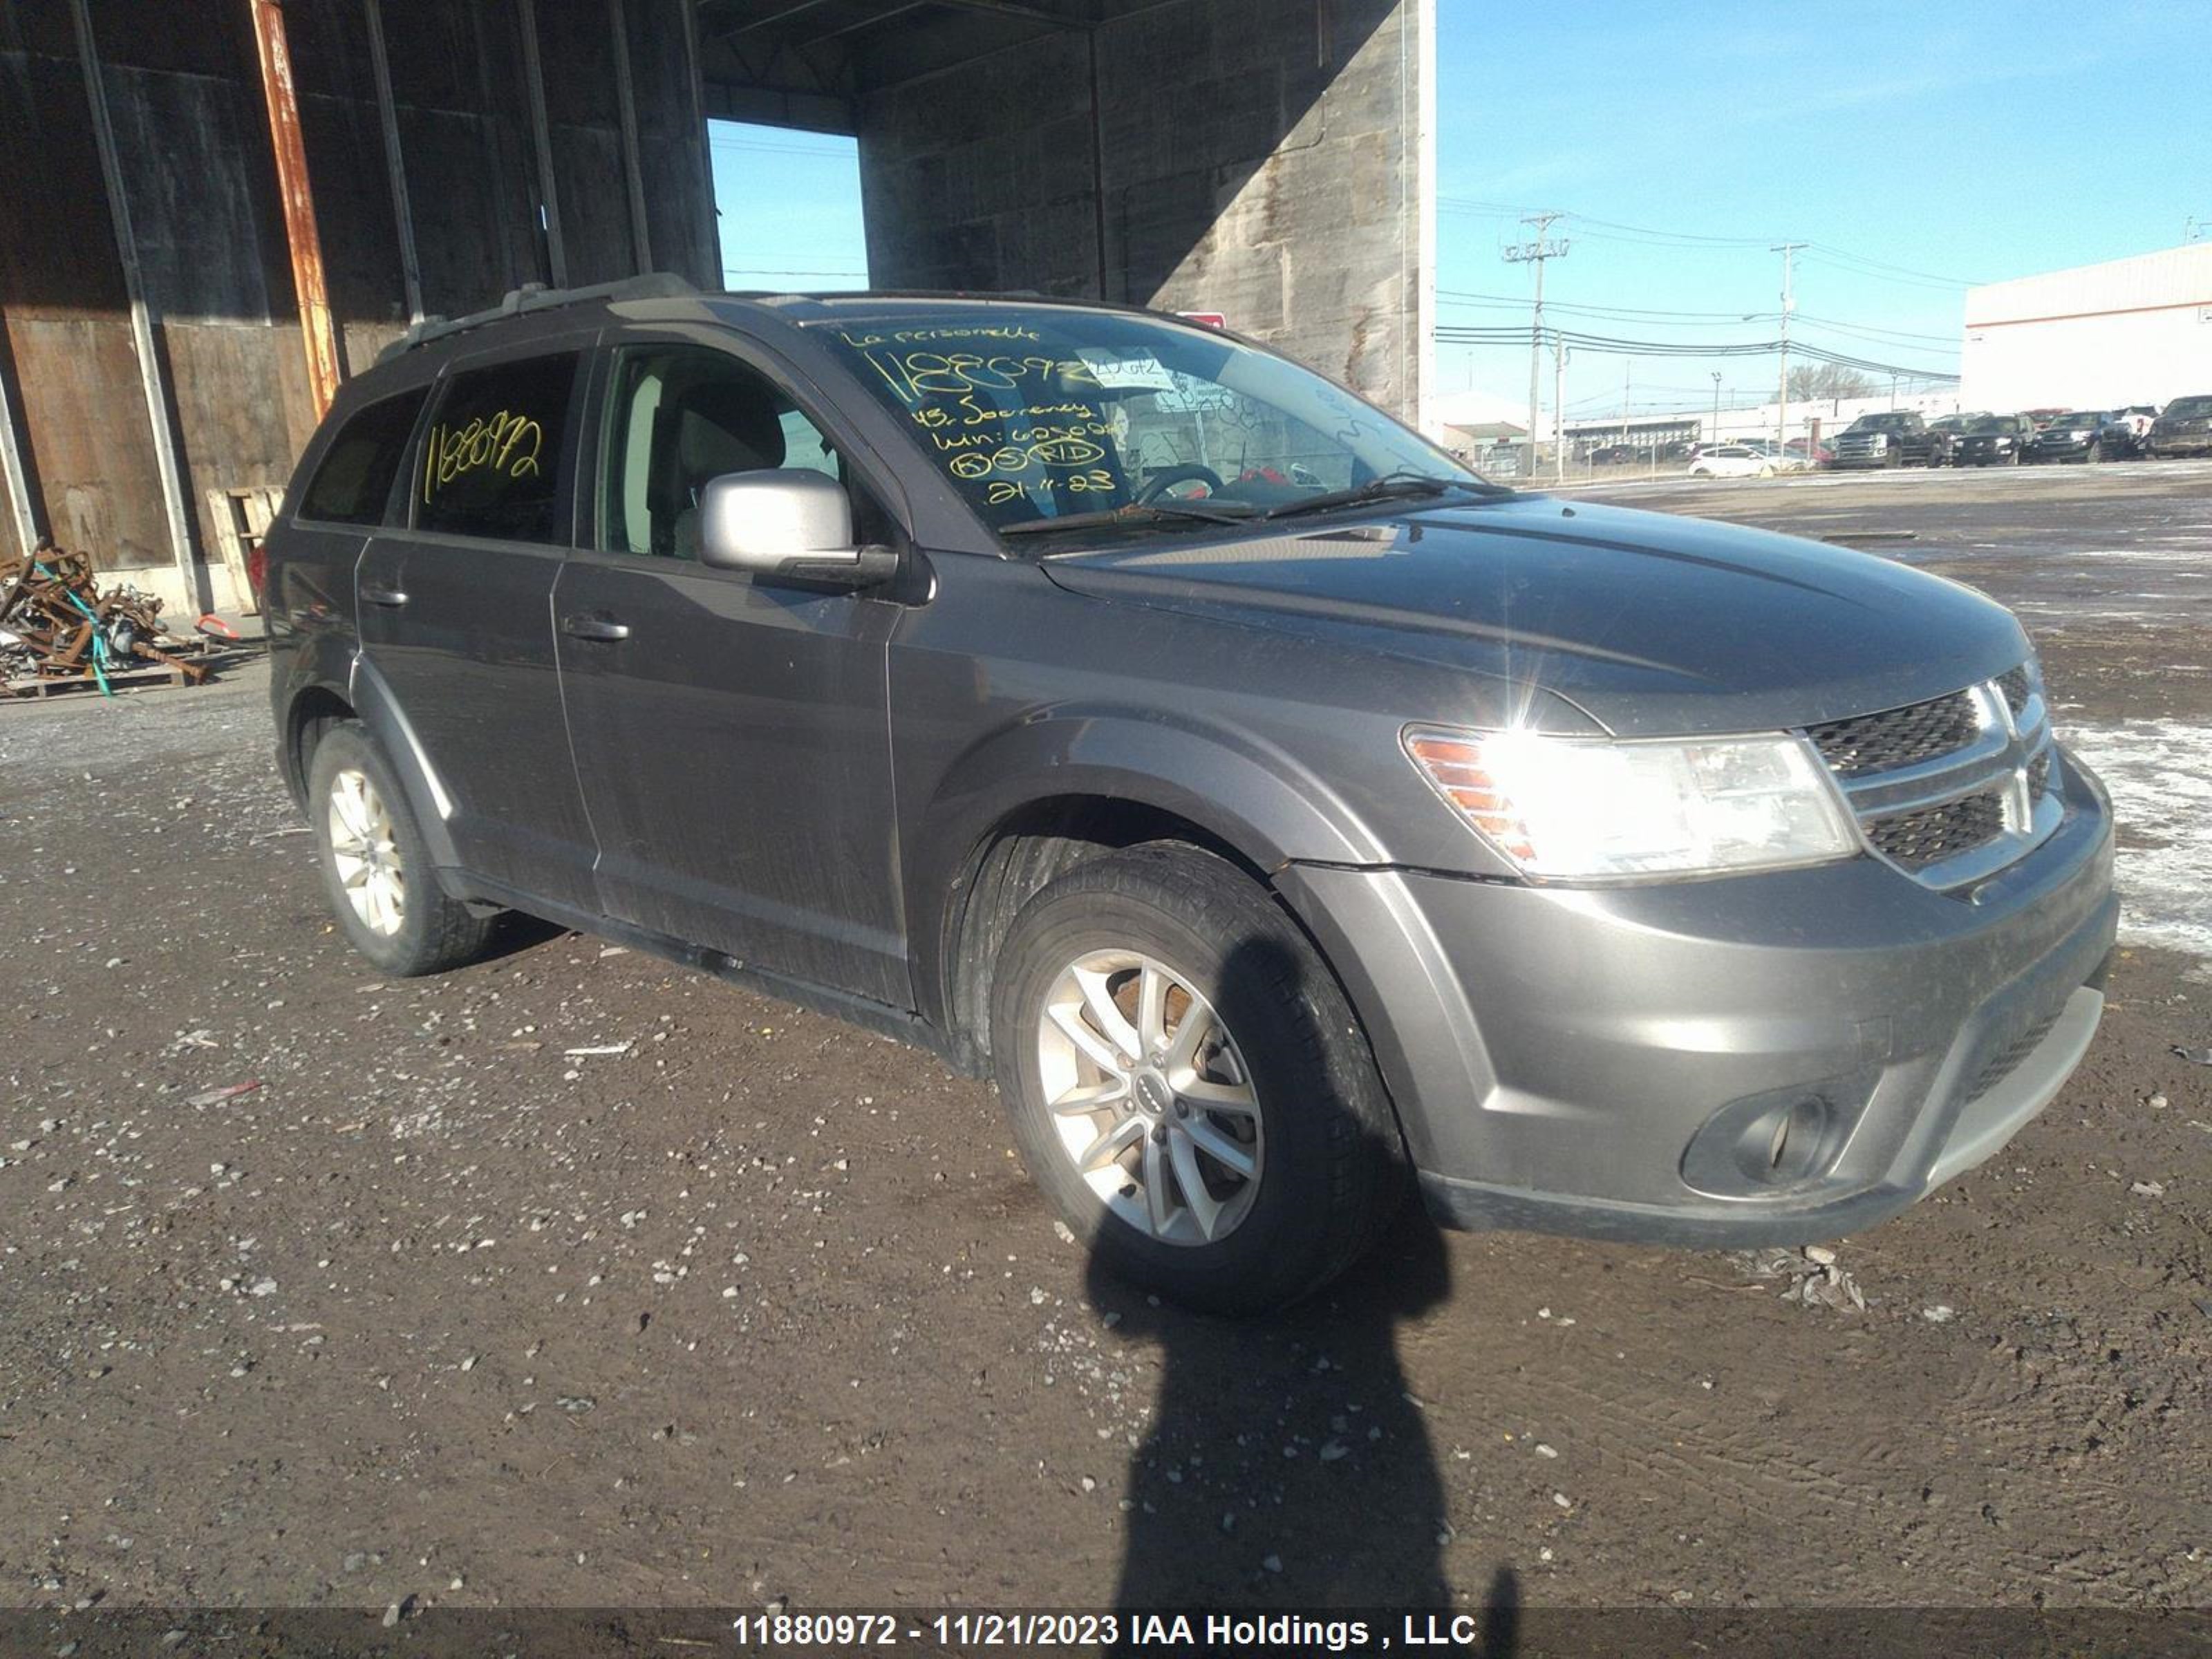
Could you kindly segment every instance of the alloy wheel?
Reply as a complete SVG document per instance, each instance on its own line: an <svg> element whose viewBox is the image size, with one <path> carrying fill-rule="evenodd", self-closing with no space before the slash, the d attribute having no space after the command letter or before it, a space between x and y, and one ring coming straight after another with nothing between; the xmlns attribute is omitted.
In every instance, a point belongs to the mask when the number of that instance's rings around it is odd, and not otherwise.
<svg viewBox="0 0 2212 1659"><path fill-rule="evenodd" d="M1227 1027L1185 975L1152 957L1132 950L1093 951L1067 965L1053 981L1036 1027L1037 1055L1046 1106L1060 1146L1078 1172L1109 1210L1139 1231L1168 1244L1203 1245L1227 1237L1248 1216L1261 1181L1264 1152L1260 1109L1250 1072Z"/></svg>
<svg viewBox="0 0 2212 1659"><path fill-rule="evenodd" d="M327 804L327 823L331 856L341 884L358 921L373 933L387 938L398 933L405 918L405 879L396 842L392 818L373 781L361 769L349 769L337 772L331 779Z"/></svg>

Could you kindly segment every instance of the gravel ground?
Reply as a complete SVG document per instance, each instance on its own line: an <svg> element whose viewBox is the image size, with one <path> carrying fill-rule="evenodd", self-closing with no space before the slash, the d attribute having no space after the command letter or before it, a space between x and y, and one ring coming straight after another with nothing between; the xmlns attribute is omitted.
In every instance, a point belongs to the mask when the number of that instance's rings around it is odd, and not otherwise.
<svg viewBox="0 0 2212 1659"><path fill-rule="evenodd" d="M0 1064L0 1604L265 1606L831 1605L1404 1602L1724 1608L1893 1604L2193 1607L2212 1601L2211 1072L2171 1052L2212 1043L2203 869L2173 851L2195 829L2142 823L2212 723L2205 629L2212 468L2096 471L1642 491L1657 505L1834 534L1915 531L1885 549L2023 604L2072 729L2100 759L2133 744L2129 933L2104 1034L2063 1097L1998 1160L1818 1264L1794 1253L1698 1254L1407 1226L1327 1299L1263 1324L1188 1317L1091 1278L1018 1170L988 1091L916 1054L588 939L517 924L496 960L430 981L382 982L345 951L325 919L308 848L271 772L258 674L203 690L0 708L0 901L14 1005Z"/></svg>

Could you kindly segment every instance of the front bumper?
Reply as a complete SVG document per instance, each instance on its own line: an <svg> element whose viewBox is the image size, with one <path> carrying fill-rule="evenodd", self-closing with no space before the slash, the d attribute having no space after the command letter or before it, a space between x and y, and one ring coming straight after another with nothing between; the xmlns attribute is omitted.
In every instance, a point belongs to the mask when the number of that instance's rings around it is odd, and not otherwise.
<svg viewBox="0 0 2212 1659"><path fill-rule="evenodd" d="M1431 1211L1447 1224L1516 1226L1613 1237L1729 1247L1812 1242L1871 1225L1995 1152L2056 1095L2094 1036L2117 915L2109 806L2094 779L2066 758L2053 769L2067 815L2050 840L1963 897L1931 891L1869 857L1806 871L1606 890L1540 887L1419 872L1291 865L1277 879L1346 981L1390 1086ZM1771 1169L1764 1163L1770 1124L1785 1123Z"/></svg>

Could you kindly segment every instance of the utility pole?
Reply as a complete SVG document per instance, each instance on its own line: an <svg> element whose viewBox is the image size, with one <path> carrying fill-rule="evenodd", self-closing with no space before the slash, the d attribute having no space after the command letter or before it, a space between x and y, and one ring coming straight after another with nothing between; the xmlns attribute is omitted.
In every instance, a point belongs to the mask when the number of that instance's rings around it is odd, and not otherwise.
<svg viewBox="0 0 2212 1659"><path fill-rule="evenodd" d="M1772 247L1770 251L1782 253L1784 261L1781 323L1780 362L1778 396L1778 448L1787 446L1788 392L1790 319L1794 309L1792 279L1794 253L1807 246L1804 242L1790 242Z"/></svg>
<svg viewBox="0 0 2212 1659"><path fill-rule="evenodd" d="M1622 414L1621 442L1625 447L1628 443L1631 401L1631 386L1632 369L1632 358L1626 358L1624 362L1624 392Z"/></svg>
<svg viewBox="0 0 2212 1659"><path fill-rule="evenodd" d="M1523 477L1533 477L1535 467L1539 404L1540 366L1543 338L1542 299L1545 261L1549 258L1565 257L1570 246L1566 239L1547 240L1549 227L1563 215L1553 210L1523 216L1522 222L1534 229L1531 240L1505 247L1503 256L1507 263L1534 263L1535 270L1532 323L1527 465Z"/></svg>
<svg viewBox="0 0 2212 1659"><path fill-rule="evenodd" d="M1563 378L1565 363L1571 351L1560 342L1555 342L1553 349L1555 376L1554 394L1554 426L1555 481L1564 483L1566 437L1564 429Z"/></svg>
<svg viewBox="0 0 2212 1659"><path fill-rule="evenodd" d="M1720 443L1719 426L1722 371L1710 371L1714 387L1713 398L1713 416L1711 441L1716 447Z"/></svg>

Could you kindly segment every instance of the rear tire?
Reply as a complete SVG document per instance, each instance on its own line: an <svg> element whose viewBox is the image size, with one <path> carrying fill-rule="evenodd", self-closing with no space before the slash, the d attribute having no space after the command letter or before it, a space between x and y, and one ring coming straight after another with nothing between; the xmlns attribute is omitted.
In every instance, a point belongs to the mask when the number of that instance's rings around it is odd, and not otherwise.
<svg viewBox="0 0 2212 1659"><path fill-rule="evenodd" d="M1335 978L1297 927L1263 890L1224 860L1183 845L1156 842L1086 862L1044 887L1018 914L1001 950L994 978L991 1036L997 1080L1021 1154L1045 1197L1102 1265L1133 1285L1203 1311L1243 1314L1278 1307L1311 1293L1358 1259L1393 1216L1408 1186L1395 1117L1364 1036Z"/></svg>
<svg viewBox="0 0 2212 1659"><path fill-rule="evenodd" d="M457 967L480 957L489 943L497 918L474 915L439 888L426 844L391 766L359 723L349 721L327 730L314 750L309 773L308 811L322 866L325 891L341 931L353 948L383 973L396 977L418 976Z"/></svg>

